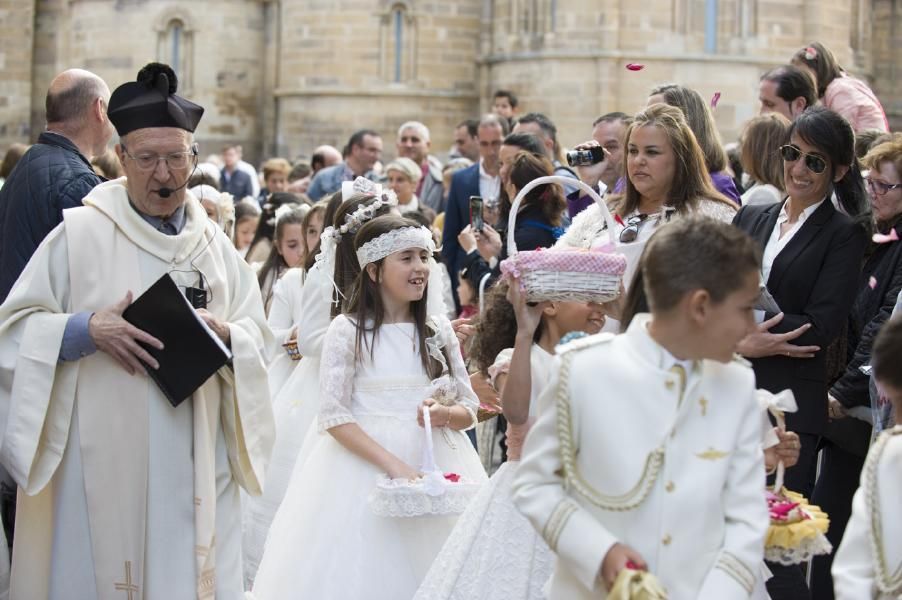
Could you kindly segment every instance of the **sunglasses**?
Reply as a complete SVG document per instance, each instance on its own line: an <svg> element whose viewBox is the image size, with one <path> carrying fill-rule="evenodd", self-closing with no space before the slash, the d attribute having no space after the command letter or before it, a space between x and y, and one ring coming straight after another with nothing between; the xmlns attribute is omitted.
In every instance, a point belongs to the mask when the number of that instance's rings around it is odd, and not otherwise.
<svg viewBox="0 0 902 600"><path fill-rule="evenodd" d="M874 194L882 196L893 190L902 188L902 183L896 184L888 184L869 178L865 178L866 183Z"/></svg>
<svg viewBox="0 0 902 600"><path fill-rule="evenodd" d="M648 214L638 214L631 217L627 220L625 228L620 232L619 241L622 243L630 243L636 240L638 237L641 224L648 218Z"/></svg>
<svg viewBox="0 0 902 600"><path fill-rule="evenodd" d="M805 166L811 171L816 174L821 174L826 170L827 164L825 160L815 155L802 152L797 146L789 144L780 147L780 152L782 159L786 162L795 162L804 156L805 162Z"/></svg>

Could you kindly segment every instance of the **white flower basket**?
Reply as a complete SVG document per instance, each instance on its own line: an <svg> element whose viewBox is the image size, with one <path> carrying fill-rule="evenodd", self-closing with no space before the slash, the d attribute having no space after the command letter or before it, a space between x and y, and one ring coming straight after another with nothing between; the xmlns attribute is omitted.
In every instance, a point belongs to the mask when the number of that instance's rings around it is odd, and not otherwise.
<svg viewBox="0 0 902 600"><path fill-rule="evenodd" d="M500 265L503 274L517 276L524 287L528 302L548 301L607 302L619 297L622 277L627 265L626 257L613 251L615 222L608 208L596 191L583 182L559 176L547 176L534 179L518 193L511 207L507 236L507 246L509 257ZM597 249L570 249L556 248L522 252L517 251L515 235L517 213L526 194L536 187L545 184L562 184L566 183L577 185L595 201L607 225L607 234L611 243Z"/></svg>
<svg viewBox="0 0 902 600"><path fill-rule="evenodd" d="M424 410L425 440L422 471L426 475L415 480L401 479L393 479L385 475L378 477L375 489L369 495L368 502L372 511L378 516L408 518L412 517L462 514L480 488L480 484L461 477L456 481L449 481L435 463L432 430L429 412Z"/></svg>

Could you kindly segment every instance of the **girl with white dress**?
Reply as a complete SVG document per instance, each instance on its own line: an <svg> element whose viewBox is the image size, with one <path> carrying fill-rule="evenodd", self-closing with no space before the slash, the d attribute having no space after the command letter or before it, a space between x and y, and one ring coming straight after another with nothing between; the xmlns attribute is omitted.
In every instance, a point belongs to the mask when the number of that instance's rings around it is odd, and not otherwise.
<svg viewBox="0 0 902 600"><path fill-rule="evenodd" d="M464 512L417 593L415 600L538 600L545 597L542 590L552 571L553 555L547 545L515 507L511 498L511 482L517 466L523 441L537 413L537 398L548 380L555 347L564 335L577 330L592 334L600 332L605 320L601 305L593 303L565 302L545 302L532 307L527 304L517 279L509 286L501 284L492 290L485 319L478 327L473 349L477 358L484 354L484 347L513 342L513 347L502 350L489 370L493 383L500 393L503 412L508 422L507 433L508 459L492 477ZM504 331L516 330L514 339L505 339Z"/></svg>
<svg viewBox="0 0 902 600"><path fill-rule="evenodd" d="M272 455L266 474L264 493L257 498L247 498L244 513L243 556L246 589L251 589L271 523L285 495L292 474L308 433L313 427L319 405L319 370L323 340L332 318L331 309L340 310L341 302L349 297L353 280L359 271L352 238L362 224L374 216L388 214L392 207L391 199L369 193L349 196L343 204L340 191L333 200L339 208L327 211L335 223L322 233L322 243L315 263L303 273L303 288L298 281L285 281L285 285L295 289L297 297L291 310L298 350L303 358L273 396L273 409L277 433ZM273 303L277 315L288 310L279 303ZM281 317L277 324L282 325L289 319ZM281 332L283 336L291 332L283 328Z"/></svg>
<svg viewBox="0 0 902 600"><path fill-rule="evenodd" d="M429 231L399 217L385 215L364 225L354 240L362 270L355 283L346 313L333 319L323 344L320 384L319 432L304 462L297 465L284 500L275 517L250 597L258 600L308 598L393 600L411 598L455 523L457 515L399 518L377 516L367 501L380 475L401 479L418 479L424 436L422 411L427 410L435 432L434 449L436 464L470 482L486 480L477 455L463 431L474 426L478 402L470 386L457 339L446 317L426 318L426 298L430 253L434 248Z"/></svg>

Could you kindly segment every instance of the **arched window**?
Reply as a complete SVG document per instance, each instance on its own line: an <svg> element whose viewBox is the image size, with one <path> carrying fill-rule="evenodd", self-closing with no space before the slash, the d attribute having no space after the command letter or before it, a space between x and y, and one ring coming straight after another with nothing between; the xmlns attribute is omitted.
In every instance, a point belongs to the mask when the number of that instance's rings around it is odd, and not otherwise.
<svg viewBox="0 0 902 600"><path fill-rule="evenodd" d="M402 82L402 71L404 43L404 16L405 11L403 6L397 5L392 9L391 19L393 30L393 51L394 55L393 68L393 82L398 83Z"/></svg>
<svg viewBox="0 0 902 600"><path fill-rule="evenodd" d="M398 84L406 83L416 78L416 53L417 23L408 2L405 0L392 3L388 6L386 11L381 15L380 42L380 68L382 78L388 82Z"/></svg>
<svg viewBox="0 0 902 600"><path fill-rule="evenodd" d="M158 36L157 43L157 60L171 66L179 77L179 90L187 90L192 87L193 79L193 30L187 16L177 9L163 14L158 20L155 28Z"/></svg>

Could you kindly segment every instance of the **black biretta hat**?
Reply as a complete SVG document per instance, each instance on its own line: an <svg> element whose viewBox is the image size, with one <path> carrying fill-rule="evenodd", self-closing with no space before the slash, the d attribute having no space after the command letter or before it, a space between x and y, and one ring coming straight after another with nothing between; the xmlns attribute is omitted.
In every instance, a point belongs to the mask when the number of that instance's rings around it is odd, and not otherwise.
<svg viewBox="0 0 902 600"><path fill-rule="evenodd" d="M204 111L202 107L175 94L178 82L175 72L167 65L159 63L150 63L139 71L136 81L123 84L112 93L108 109L108 117L115 127L120 136L141 128L156 127L177 127L194 133Z"/></svg>

